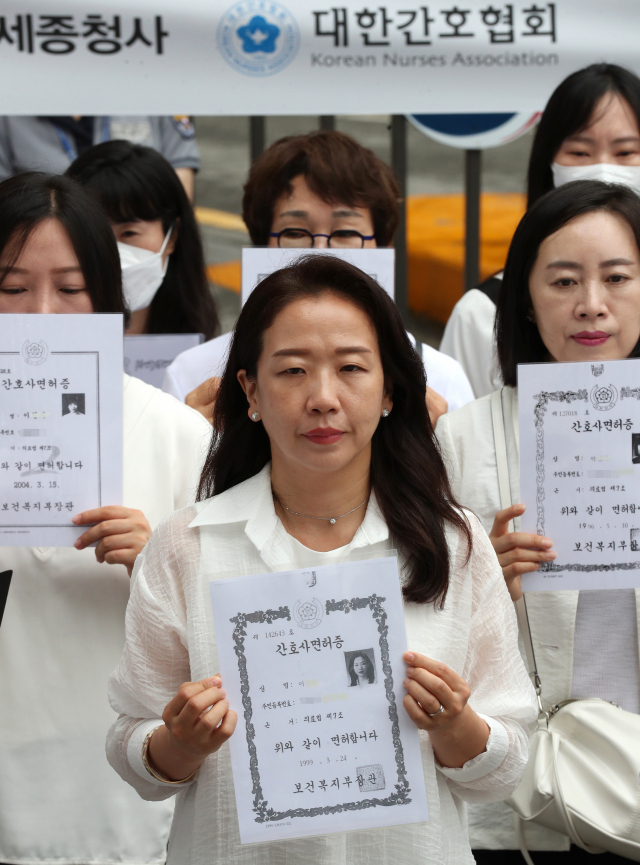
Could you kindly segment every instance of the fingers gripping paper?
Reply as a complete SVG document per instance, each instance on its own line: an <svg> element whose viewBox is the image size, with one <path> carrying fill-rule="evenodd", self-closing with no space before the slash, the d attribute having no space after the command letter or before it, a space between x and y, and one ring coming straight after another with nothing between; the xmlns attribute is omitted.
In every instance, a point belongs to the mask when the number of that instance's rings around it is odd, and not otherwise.
<svg viewBox="0 0 640 865"><path fill-rule="evenodd" d="M222 678L231 707L238 712L238 727L229 742L242 844L426 821L428 812L418 733L402 706L405 665L402 659L406 641L397 559L385 558L211 582L210 586Z"/></svg>

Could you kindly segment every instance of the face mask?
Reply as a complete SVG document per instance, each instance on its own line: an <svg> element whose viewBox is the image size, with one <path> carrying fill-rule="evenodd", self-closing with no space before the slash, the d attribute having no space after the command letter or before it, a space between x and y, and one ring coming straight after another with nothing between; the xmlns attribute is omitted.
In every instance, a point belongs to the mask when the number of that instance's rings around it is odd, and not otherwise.
<svg viewBox="0 0 640 865"><path fill-rule="evenodd" d="M125 301L130 311L134 312L149 306L161 284L164 278L168 264L168 256L163 266L162 257L173 230L173 225L169 230L158 253L120 242L117 243L122 270L123 290Z"/></svg>
<svg viewBox="0 0 640 865"><path fill-rule="evenodd" d="M630 166L604 163L576 166L566 166L553 163L552 169L554 184L556 188L567 183L578 180L598 180L610 183L617 183L627 186L640 195L640 166Z"/></svg>

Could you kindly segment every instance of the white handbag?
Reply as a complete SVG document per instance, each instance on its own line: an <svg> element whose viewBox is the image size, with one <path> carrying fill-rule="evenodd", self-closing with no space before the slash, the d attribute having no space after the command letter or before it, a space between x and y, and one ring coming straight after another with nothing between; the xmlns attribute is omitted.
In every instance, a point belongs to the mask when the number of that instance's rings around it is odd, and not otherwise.
<svg viewBox="0 0 640 865"><path fill-rule="evenodd" d="M515 603L520 629L523 636L529 671L537 693L540 710L535 731L530 736L530 759L519 787L506 802L514 811L517 839L522 854L529 865L533 865L524 841L522 822L532 822L567 835L574 844L592 853L610 852L640 863L640 716L626 711L611 703L597 698L566 700L545 711L541 699L541 688L524 598ZM491 395L491 403L502 509L510 506L511 500L501 391Z"/></svg>

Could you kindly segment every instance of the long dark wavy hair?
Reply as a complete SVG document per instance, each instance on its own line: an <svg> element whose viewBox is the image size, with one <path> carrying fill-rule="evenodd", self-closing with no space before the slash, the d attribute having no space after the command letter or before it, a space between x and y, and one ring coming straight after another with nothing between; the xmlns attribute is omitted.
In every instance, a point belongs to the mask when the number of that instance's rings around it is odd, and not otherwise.
<svg viewBox="0 0 640 865"><path fill-rule="evenodd" d="M587 213L602 211L621 217L630 227L640 251L640 196L626 186L593 180L581 180L565 184L543 196L526 212L515 231L509 250L496 311L495 336L501 373L505 385L517 387L517 364L546 362L549 358L549 353L540 335L537 324L531 320L532 303L529 287L530 274L537 258L541 243L572 220ZM630 356L640 356L640 339Z"/></svg>
<svg viewBox="0 0 640 865"><path fill-rule="evenodd" d="M173 225L178 232L176 246L169 258L166 274L150 305L146 333L204 333L206 340L211 339L220 330L216 306L208 286L202 243L192 206L175 171L165 158L154 149L122 140L113 140L96 145L83 152L67 170L66 174L85 186L98 200L114 224L138 220L149 221L162 220L164 236Z"/></svg>
<svg viewBox="0 0 640 865"><path fill-rule="evenodd" d="M385 379L393 400L393 412L379 424L372 438L371 486L395 544L406 559L407 578L403 590L406 601L443 604L448 590L450 561L444 530L447 523L457 527L471 544L470 526L453 498L443 461L437 446L425 402L426 379L423 363L409 340L397 307L376 281L351 264L329 255L310 255L269 275L257 286L244 305L234 331L229 356L215 405L214 434L200 480L198 500L219 494L257 474L271 459L270 441L262 423L254 423L248 418L246 397L237 379L237 371L245 369L249 378L255 378L263 344L263 335L286 305L306 297L317 297L328 292L344 297L365 313L376 331Z"/></svg>
<svg viewBox="0 0 640 865"><path fill-rule="evenodd" d="M530 156L527 181L528 191L528 207L532 206L540 197L553 188L552 164L555 156L565 139L586 128L592 118L595 107L602 97L608 94L621 96L629 104L640 128L640 79L631 71L614 64L598 63L577 71L561 82L551 96L545 108L537 128Z"/></svg>

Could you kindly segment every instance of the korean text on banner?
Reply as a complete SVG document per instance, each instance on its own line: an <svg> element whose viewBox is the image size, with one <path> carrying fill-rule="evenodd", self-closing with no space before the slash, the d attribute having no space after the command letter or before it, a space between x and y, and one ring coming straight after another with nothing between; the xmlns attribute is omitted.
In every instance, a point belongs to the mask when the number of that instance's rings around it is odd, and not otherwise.
<svg viewBox="0 0 640 865"><path fill-rule="evenodd" d="M3 91L4 114L173 115L178 111L189 114L280 115L285 104L288 114L399 114L463 112L535 112L543 109L553 89L570 73L589 64L606 60L640 71L636 34L637 0L610 0L604 16L600 0L494 3L470 0L459 6L449 0L425 3L390 0L382 6L347 0L335 5L315 0L192 0L186 5L170 0L133 0L126 7L112 0L7 0L0 13L0 74L12 84Z"/></svg>

